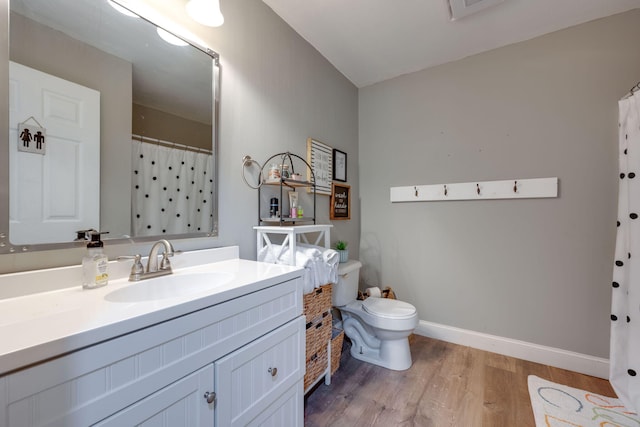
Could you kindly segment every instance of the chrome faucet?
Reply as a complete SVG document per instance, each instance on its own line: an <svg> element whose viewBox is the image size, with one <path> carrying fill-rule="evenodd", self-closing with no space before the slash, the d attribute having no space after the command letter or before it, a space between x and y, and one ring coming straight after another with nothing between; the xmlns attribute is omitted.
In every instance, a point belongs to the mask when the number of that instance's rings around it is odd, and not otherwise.
<svg viewBox="0 0 640 427"><path fill-rule="evenodd" d="M141 255L138 254L134 256L123 256L116 258L119 260L129 259L133 258L134 260L129 278L129 281L138 281L150 278L172 274L172 269L168 258L181 251L175 251L172 245L169 241L163 239L154 243L151 248L147 263L147 267L145 269L141 261ZM161 246L165 247L159 266L158 263L158 253Z"/></svg>
<svg viewBox="0 0 640 427"><path fill-rule="evenodd" d="M169 274L172 272L170 263L168 257L174 256L174 249L171 243L167 240L162 239L154 243L151 249L149 254L147 267L145 271L146 274L157 272L167 272L164 274ZM164 246L164 250L161 262L159 267L158 265L158 253L160 246Z"/></svg>

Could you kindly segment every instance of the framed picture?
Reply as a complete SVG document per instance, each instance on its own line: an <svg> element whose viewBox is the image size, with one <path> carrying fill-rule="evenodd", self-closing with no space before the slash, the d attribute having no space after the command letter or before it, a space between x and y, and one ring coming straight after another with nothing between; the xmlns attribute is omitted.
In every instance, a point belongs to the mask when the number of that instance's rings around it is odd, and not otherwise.
<svg viewBox="0 0 640 427"><path fill-rule="evenodd" d="M333 180L337 181L346 182L347 180L347 155L346 153L336 149L333 149Z"/></svg>
<svg viewBox="0 0 640 427"><path fill-rule="evenodd" d="M323 143L311 138L307 138L307 161L313 171L313 176L315 176L316 194L330 195L332 191L332 148ZM307 172L307 180L311 182L312 180L312 174L309 169ZM312 191L311 187L308 191Z"/></svg>
<svg viewBox="0 0 640 427"><path fill-rule="evenodd" d="M330 205L330 220L349 220L350 218L351 195L350 190L350 186L346 184L342 184L332 183L332 189Z"/></svg>

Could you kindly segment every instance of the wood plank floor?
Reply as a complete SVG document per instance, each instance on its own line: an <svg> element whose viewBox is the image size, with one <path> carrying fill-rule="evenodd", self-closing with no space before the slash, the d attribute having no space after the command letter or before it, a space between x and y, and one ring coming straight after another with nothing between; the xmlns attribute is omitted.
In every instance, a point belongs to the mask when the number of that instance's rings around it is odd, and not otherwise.
<svg viewBox="0 0 640 427"><path fill-rule="evenodd" d="M330 387L321 382L305 399L305 427L339 426L369 426L392 427L398 426L443 427L448 426L471 427L535 427L527 386L527 377L532 374L558 383L608 396L616 396L608 381L556 368L415 335L411 339L413 366L408 370L400 372L389 370L359 361L350 356L347 342L343 350L340 368L332 378Z"/></svg>

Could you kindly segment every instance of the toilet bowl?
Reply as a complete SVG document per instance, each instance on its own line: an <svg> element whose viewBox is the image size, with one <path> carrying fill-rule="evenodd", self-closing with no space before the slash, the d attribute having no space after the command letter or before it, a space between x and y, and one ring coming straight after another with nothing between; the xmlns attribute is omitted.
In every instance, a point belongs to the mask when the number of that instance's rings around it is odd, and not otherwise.
<svg viewBox="0 0 640 427"><path fill-rule="evenodd" d="M418 320L417 312L414 306L408 303L391 299L370 297L363 301L356 299L358 290L359 272L362 265L359 261L351 260L346 263L340 265L338 269L339 279L332 291L332 304L341 312L343 328L347 336L352 341L351 354L356 359L394 370L406 370L411 366L412 362L408 341L408 337L417 326Z"/></svg>

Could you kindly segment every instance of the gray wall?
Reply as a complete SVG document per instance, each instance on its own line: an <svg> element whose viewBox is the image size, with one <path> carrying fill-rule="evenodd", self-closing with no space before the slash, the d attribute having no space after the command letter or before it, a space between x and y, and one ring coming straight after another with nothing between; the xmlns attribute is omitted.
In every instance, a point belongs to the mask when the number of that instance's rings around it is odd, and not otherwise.
<svg viewBox="0 0 640 427"><path fill-rule="evenodd" d="M256 259L256 240L253 226L257 225L257 192L244 185L240 174L242 156L248 154L262 163L274 153L288 151L306 157L306 139L311 136L347 153L349 157L349 182L352 186L354 200L358 201L358 89L352 84L262 2L254 0L223 0L221 4L225 19L224 26L214 29L198 25L186 16L183 2L148 2L175 21L188 28L221 55L221 101L218 158L219 196L219 238L176 240L175 247L182 250L233 245L239 245L241 258ZM84 251L77 249L0 256L0 273L60 265L79 264ZM360 224L358 206L355 202L351 221L335 221L331 240L343 239L349 241L353 256L357 257ZM148 251L149 244L112 246L107 242L104 250L111 256ZM318 223L329 223L329 196L318 196Z"/></svg>
<svg viewBox="0 0 640 427"><path fill-rule="evenodd" d="M173 19L188 27L221 55L221 90L219 143L219 224L220 236L212 243L217 246L239 244L241 258L256 259L256 236L252 227L257 225L258 192L245 185L241 177L241 159L247 154L260 162L279 152L289 151L306 158L306 139L311 136L332 147L347 152L349 157L349 182L354 192L353 197L358 201L358 89L260 0L223 0L220 5L225 18L224 26L213 29L199 26L187 17L180 2L155 5L164 8ZM350 241L354 257L358 255L359 228L359 211L355 203L351 221L333 221L332 240L342 239ZM329 224L329 196L317 196L317 222Z"/></svg>
<svg viewBox="0 0 640 427"><path fill-rule="evenodd" d="M602 357L608 357L610 290L617 204L617 102L640 78L640 10L635 10L360 89L360 120L361 237L360 258L365 265L362 277L366 285L393 285L401 298L415 304L422 320ZM559 198L526 200L389 203L389 187L397 186L559 176Z"/></svg>
<svg viewBox="0 0 640 427"><path fill-rule="evenodd" d="M212 125L188 119L169 113L150 107L135 103L132 105L132 117L131 124L133 133L137 135L148 137L185 145L211 150L212 142Z"/></svg>

